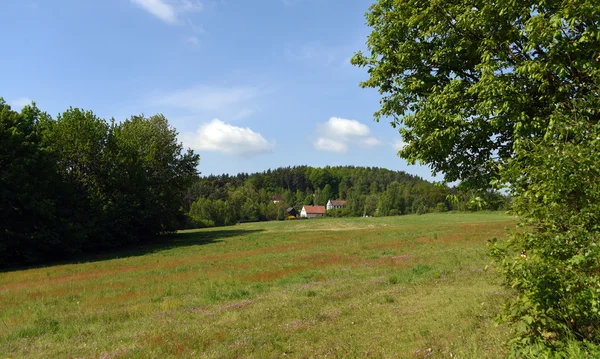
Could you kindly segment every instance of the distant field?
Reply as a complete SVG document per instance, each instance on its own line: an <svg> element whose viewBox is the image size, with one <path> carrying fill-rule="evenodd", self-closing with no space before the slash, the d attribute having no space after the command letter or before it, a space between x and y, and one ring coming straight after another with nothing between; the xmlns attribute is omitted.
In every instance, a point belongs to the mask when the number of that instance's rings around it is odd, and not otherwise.
<svg viewBox="0 0 600 359"><path fill-rule="evenodd" d="M515 219L499 213L435 214L380 218L324 219L246 224L223 228L181 232L160 244L114 254L95 261L0 273L0 358L162 358L171 357L208 358L278 358L282 357L375 358L455 357L464 358L494 358L503 356L502 342L507 337L507 328L494 326L493 318L508 293L501 287L499 274L482 270L488 264L486 240L496 237L504 238Z"/></svg>

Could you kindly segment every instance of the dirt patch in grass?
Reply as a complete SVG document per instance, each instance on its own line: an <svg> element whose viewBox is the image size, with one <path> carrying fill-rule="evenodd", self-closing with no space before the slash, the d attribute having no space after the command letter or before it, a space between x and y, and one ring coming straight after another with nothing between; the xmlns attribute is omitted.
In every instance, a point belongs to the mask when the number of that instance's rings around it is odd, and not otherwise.
<svg viewBox="0 0 600 359"><path fill-rule="evenodd" d="M286 268L270 271L265 271L257 273L244 277L244 279L253 282L261 282L280 278L292 275L310 269L332 266L340 264L347 264L356 263L358 256L354 255L343 256L326 254L315 254L317 255L312 255L301 258L300 260L308 263L292 266Z"/></svg>

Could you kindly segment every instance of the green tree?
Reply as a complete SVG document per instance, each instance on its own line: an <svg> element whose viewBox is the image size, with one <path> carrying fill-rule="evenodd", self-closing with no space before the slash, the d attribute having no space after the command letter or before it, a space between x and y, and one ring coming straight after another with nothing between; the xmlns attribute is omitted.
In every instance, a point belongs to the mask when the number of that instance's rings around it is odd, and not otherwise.
<svg viewBox="0 0 600 359"><path fill-rule="evenodd" d="M313 195L311 194L310 194L306 196L303 202L304 205L313 205L314 199Z"/></svg>
<svg viewBox="0 0 600 359"><path fill-rule="evenodd" d="M130 217L121 217L122 213L110 213L113 209L104 207L109 201L107 194L117 189L112 186L122 180L121 176L114 176L110 166L119 162L110 155L116 152L108 150L112 144L112 125L98 117L91 111L85 111L75 108L70 108L53 119L49 116L43 116L41 123L45 150L52 154L57 160L57 171L61 177L61 181L72 210L65 213L65 217L70 224L80 227L82 239L86 239L83 248L92 248L104 246L108 244L119 245L122 236L128 236L120 232L119 222L112 222L109 214L114 214L115 218L125 221Z"/></svg>
<svg viewBox="0 0 600 359"><path fill-rule="evenodd" d="M36 261L46 256L54 256L68 252L77 252L81 244L72 241L75 237L67 231L68 225L63 222L60 206L60 181L56 174L56 162L54 157L43 149L41 129L39 125L41 113L35 105L27 106L19 113L13 110L0 97L0 199L0 261L3 265L20 264Z"/></svg>
<svg viewBox="0 0 600 359"><path fill-rule="evenodd" d="M508 283L518 292L506 311L506 319L516 324L516 337L511 343L511 355L518 357L546 348L552 351L569 350L566 345L589 348L600 343L600 306L598 288L599 253L595 241L600 211L597 206L598 164L586 158L596 158L600 101L600 41L599 30L600 16L597 0L462 1L378 0L369 10L366 21L374 30L367 40L369 54L357 53L352 60L353 64L367 68L370 76L360 86L377 88L382 96L380 110L375 113L376 119L389 118L399 130L406 145L399 153L411 163L420 162L429 164L434 172L442 172L448 181L461 181L461 186L482 189L505 184L515 199L515 212L521 217L528 230L512 235L508 248L496 247L493 251L502 262Z"/></svg>
<svg viewBox="0 0 600 359"><path fill-rule="evenodd" d="M329 169L325 168L313 168L310 172L309 178L314 191L318 188L323 188L327 184L331 182L331 175Z"/></svg>
<svg viewBox="0 0 600 359"><path fill-rule="evenodd" d="M305 201L304 200L306 197L302 190L298 189L296 192L295 197L295 203L301 204Z"/></svg>
<svg viewBox="0 0 600 359"><path fill-rule="evenodd" d="M323 199L322 191L320 188L316 188L314 194L314 204L317 205L323 205L324 197Z"/></svg>
<svg viewBox="0 0 600 359"><path fill-rule="evenodd" d="M328 201L335 198L333 198L333 192L332 187L329 183L327 184L326 184L321 193L321 202L323 205L327 204Z"/></svg>
<svg viewBox="0 0 600 359"><path fill-rule="evenodd" d="M185 151L177 138L177 132L161 114L147 118L142 116L135 116L114 127L114 153L109 163L111 176L111 188L119 188L118 192L113 191L111 201L121 208L127 208L126 218L129 227L133 223L137 225L135 236L156 234L162 232L175 230L183 214L181 210L184 204L185 191L190 187L197 175L199 156L190 150ZM114 215L119 212L115 209L110 211L114 220L118 220Z"/></svg>
<svg viewBox="0 0 600 359"><path fill-rule="evenodd" d="M365 203L364 214L369 216L373 216L376 213L379 200L377 195L373 194L366 196Z"/></svg>

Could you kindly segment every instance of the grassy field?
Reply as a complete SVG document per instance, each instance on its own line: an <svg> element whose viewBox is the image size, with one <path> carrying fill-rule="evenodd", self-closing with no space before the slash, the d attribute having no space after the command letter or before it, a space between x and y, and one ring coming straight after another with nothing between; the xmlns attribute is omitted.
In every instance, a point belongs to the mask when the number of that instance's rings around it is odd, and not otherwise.
<svg viewBox="0 0 600 359"><path fill-rule="evenodd" d="M489 263L485 240L505 237L507 228L513 227L514 219L499 213L439 214L381 218L325 219L247 224L223 228L182 232L158 244L77 263L0 273L0 358L278 358L282 357L375 358L494 358L503 356L502 342L507 336L507 328L495 326L493 318L508 294L500 285L500 275L483 269Z"/></svg>

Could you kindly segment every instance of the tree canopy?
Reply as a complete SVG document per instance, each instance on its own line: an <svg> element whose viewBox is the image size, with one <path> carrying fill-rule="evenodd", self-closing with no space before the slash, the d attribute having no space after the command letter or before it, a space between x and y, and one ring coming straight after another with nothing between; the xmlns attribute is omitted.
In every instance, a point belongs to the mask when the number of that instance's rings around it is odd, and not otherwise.
<svg viewBox="0 0 600 359"><path fill-rule="evenodd" d="M521 141L546 136L552 123L560 119L565 111L572 111L583 101L595 103L587 108L597 108L600 59L599 7L596 0L458 1L380 0L372 5L367 15L367 24L374 29L367 41L368 53L357 53L352 60L353 64L368 68L369 78L360 86L377 88L382 96L381 107L375 115L376 119L389 119L393 126L398 126L406 145L399 154L413 163L420 161L431 165L434 171L443 173L448 181L460 180L465 184L483 188L499 176L499 169L515 156L516 145Z"/></svg>
<svg viewBox="0 0 600 359"><path fill-rule="evenodd" d="M60 259L78 253L146 241L161 233L176 230L184 221L184 196L187 189L197 177L198 155L184 150L177 140L177 133L162 115L148 117L136 116L119 123L103 120L89 111L72 108L54 118L38 109L35 105L25 106L21 112L15 112L0 98L0 249L0 262L2 266Z"/></svg>

